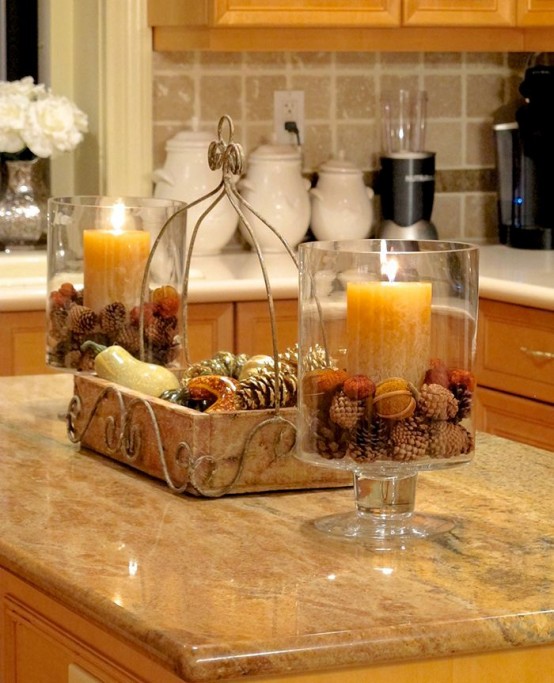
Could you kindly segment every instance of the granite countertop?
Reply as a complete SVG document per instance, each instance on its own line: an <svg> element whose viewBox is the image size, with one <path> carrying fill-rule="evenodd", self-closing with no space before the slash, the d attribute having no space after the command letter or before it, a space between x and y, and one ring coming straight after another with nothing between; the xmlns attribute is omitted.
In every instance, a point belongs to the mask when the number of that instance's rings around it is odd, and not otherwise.
<svg viewBox="0 0 554 683"><path fill-rule="evenodd" d="M358 545L329 539L313 531L308 521L321 515L353 509L352 490L342 489L232 496L215 500L173 495L165 485L100 456L82 453L68 441L60 415L72 395L71 375L0 378L0 564L95 622L110 624L114 631L135 642L176 674L191 681L221 680L258 675L271 675L536 646L554 641L554 595L552 579L552 487L554 460L550 453L488 435L478 434L476 458L469 466L419 475L417 510L451 515L458 521L452 533L400 550L378 554Z"/></svg>
<svg viewBox="0 0 554 683"><path fill-rule="evenodd" d="M515 249L501 245L489 245L480 247L480 292L482 296L508 302L550 310L554 310L554 252ZM188 297L190 303L261 300L267 296L260 265L254 252L232 251L216 256L199 256L192 259ZM12 255L0 254L0 311L43 310L46 293L46 252L16 252ZM265 254L265 260L273 296L277 299L296 298L298 290L298 271L293 261L287 253Z"/></svg>

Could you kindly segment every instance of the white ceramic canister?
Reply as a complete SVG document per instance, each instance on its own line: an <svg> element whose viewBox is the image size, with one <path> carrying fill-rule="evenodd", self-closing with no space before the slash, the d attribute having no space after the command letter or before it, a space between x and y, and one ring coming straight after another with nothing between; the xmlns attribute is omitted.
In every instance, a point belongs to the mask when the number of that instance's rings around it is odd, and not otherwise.
<svg viewBox="0 0 554 683"><path fill-rule="evenodd" d="M303 177L301 171L301 155L298 147L284 145L261 145L249 155L246 177L239 180L238 187L243 198L286 240L290 247L295 248L306 235L310 221L309 180ZM285 247L276 235L260 220L245 207L244 211L256 239L262 251L269 252L286 251ZM246 240L252 245L252 240L241 221L240 229Z"/></svg>
<svg viewBox="0 0 554 683"><path fill-rule="evenodd" d="M316 187L310 190L311 202L311 228L317 240L352 239L361 239L369 236L373 219L373 190L364 184L362 172L353 164L344 158L342 151L338 156L327 161L318 170L319 175Z"/></svg>
<svg viewBox="0 0 554 683"><path fill-rule="evenodd" d="M181 131L166 143L167 156L164 167L154 171L153 178L155 185L154 197L174 199L190 203L216 188L221 181L222 175L220 170L212 171L208 163L208 147L214 136L206 132L194 131ZM193 249L195 255L207 255L219 253L232 237L238 225L238 216L227 198L223 197L209 212L198 229ZM187 211L187 247L190 243L191 235L197 220L215 198L213 195Z"/></svg>

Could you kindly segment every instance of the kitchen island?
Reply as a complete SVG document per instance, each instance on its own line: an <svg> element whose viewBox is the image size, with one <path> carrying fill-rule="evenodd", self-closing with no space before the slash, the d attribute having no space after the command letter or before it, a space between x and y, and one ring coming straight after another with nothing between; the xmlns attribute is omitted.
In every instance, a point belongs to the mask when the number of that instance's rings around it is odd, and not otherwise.
<svg viewBox="0 0 554 683"><path fill-rule="evenodd" d="M476 459L469 466L419 475L417 510L453 516L457 524L451 533L400 550L378 553L359 545L323 537L310 526L310 519L353 508L351 488L302 492L283 492L204 499L172 494L165 485L98 455L81 451L68 440L62 418L72 394L72 375L0 377L0 587L3 615L0 625L3 683L72 681L67 672L85 671L99 681L296 681L306 683L408 681L514 683L547 683L554 680L553 497L554 460L550 453L490 435L478 434Z"/></svg>

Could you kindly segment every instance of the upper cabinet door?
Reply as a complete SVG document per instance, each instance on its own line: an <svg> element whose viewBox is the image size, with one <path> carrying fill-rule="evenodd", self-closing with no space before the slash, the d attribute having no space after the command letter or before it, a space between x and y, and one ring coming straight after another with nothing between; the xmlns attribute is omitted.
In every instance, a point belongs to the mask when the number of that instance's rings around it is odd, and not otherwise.
<svg viewBox="0 0 554 683"><path fill-rule="evenodd" d="M278 27L282 26L293 27L393 27L401 25L401 0L222 0L212 0L213 8L212 25L219 27Z"/></svg>
<svg viewBox="0 0 554 683"><path fill-rule="evenodd" d="M554 26L554 0L517 0L517 22L519 26L538 27L550 27Z"/></svg>
<svg viewBox="0 0 554 683"><path fill-rule="evenodd" d="M481 26L510 27L516 25L516 0L403 0L403 25L408 26L440 26L444 27L453 26ZM540 0L525 0L529 3L542 1ZM553 0L548 4L552 5Z"/></svg>

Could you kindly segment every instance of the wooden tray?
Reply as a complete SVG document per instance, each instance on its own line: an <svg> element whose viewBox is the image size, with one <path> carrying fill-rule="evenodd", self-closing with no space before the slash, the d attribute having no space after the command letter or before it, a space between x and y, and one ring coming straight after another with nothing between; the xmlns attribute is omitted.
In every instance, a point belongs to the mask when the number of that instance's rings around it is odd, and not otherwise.
<svg viewBox="0 0 554 683"><path fill-rule="evenodd" d="M220 497L224 494L347 486L352 484L351 473L310 465L299 460L294 456L296 432L296 408L281 409L277 416L273 410L261 410L206 414L124 388L91 375L75 375L74 380L74 395L69 406L68 427L69 438L80 445L164 481L175 492L207 497Z"/></svg>

